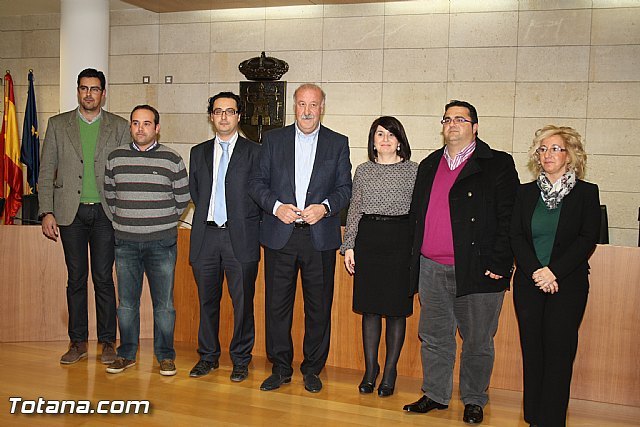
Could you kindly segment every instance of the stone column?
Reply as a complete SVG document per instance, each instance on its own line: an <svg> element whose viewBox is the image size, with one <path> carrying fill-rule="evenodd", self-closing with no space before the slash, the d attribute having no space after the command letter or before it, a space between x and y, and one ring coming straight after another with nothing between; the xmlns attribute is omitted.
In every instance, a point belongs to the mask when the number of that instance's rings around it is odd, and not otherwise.
<svg viewBox="0 0 640 427"><path fill-rule="evenodd" d="M94 68L104 72L107 77L107 89L108 87L109 39L109 0L61 0L60 43L60 112L71 110L77 107L77 76L84 68Z"/></svg>

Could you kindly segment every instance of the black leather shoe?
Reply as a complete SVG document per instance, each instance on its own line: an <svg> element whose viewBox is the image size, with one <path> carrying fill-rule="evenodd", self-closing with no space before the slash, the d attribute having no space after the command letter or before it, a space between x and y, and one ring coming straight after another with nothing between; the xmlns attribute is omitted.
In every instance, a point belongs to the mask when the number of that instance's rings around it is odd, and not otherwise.
<svg viewBox="0 0 640 427"><path fill-rule="evenodd" d="M358 389L361 394L372 394L375 388L375 380L372 382L366 381L364 380L359 384Z"/></svg>
<svg viewBox="0 0 640 427"><path fill-rule="evenodd" d="M464 411L463 420L465 423L472 424L480 424L483 420L483 408L478 405L472 404L467 404Z"/></svg>
<svg viewBox="0 0 640 427"><path fill-rule="evenodd" d="M443 410L448 408L448 406L434 401L427 397L428 396L423 395L419 400L411 404L405 405L402 409L409 412L422 413L426 413L434 409Z"/></svg>
<svg viewBox="0 0 640 427"><path fill-rule="evenodd" d="M393 395L394 391L394 386L388 385L390 384L380 383L378 390L378 396L381 397L387 397Z"/></svg>
<svg viewBox="0 0 640 427"><path fill-rule="evenodd" d="M378 365L376 372L376 373L372 381L367 380L367 375L366 371L362 381L361 382L358 387L359 392L363 394L369 394L374 392L376 380L379 374L380 370L379 366Z"/></svg>
<svg viewBox="0 0 640 427"><path fill-rule="evenodd" d="M219 368L219 361L209 362L211 361L207 361L200 359L190 372L189 376L195 378L201 377L207 375L213 370Z"/></svg>
<svg viewBox="0 0 640 427"><path fill-rule="evenodd" d="M230 380L234 382L240 382L244 380L248 377L248 373L249 373L247 365L234 365L233 368L232 372L230 376Z"/></svg>
<svg viewBox="0 0 640 427"><path fill-rule="evenodd" d="M322 387L322 383L318 375L314 374L307 374L302 378L304 379L305 389L310 392L312 393L316 393L321 391Z"/></svg>
<svg viewBox="0 0 640 427"><path fill-rule="evenodd" d="M269 391L277 389L283 384L287 384L291 382L291 376L285 376L275 373L274 373L264 380L260 387L260 390L265 391Z"/></svg>

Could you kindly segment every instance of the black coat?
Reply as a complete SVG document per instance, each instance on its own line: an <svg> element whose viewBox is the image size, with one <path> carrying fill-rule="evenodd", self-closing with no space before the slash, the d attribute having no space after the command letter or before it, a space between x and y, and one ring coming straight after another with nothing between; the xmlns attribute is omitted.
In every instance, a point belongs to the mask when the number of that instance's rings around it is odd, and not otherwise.
<svg viewBox="0 0 640 427"><path fill-rule="evenodd" d="M259 229L261 210L248 193L248 182L251 175L258 166L258 160L260 149L260 145L239 136L230 159L225 179L225 196L228 215L227 225L234 254L239 262L249 262L258 261L260 257L259 238ZM189 186L191 197L195 205L190 242L190 263L197 262L201 249L206 243L204 237L208 211L212 191L214 138L192 147L190 155Z"/></svg>
<svg viewBox="0 0 640 427"><path fill-rule="evenodd" d="M454 249L457 296L478 293L498 292L508 288L513 264L513 258L509 242L509 229L512 211L519 182L512 155L492 149L485 143L476 137L476 147L451 188L449 195L450 212ZM430 155L420 163L415 185L410 213L415 224L415 231L412 252L411 275L411 289L414 294L418 289L420 252L422 244L425 225L425 218L435 175L444 152L444 146ZM502 279L494 280L484 274L486 270L502 276Z"/></svg>
<svg viewBox="0 0 640 427"><path fill-rule="evenodd" d="M560 290L570 289L584 291L588 290L588 274L589 268L588 259L595 248L599 235L601 215L598 190L598 186L578 179L575 186L563 200L554 243L548 267L556 277ZM517 267L513 286L535 286L532 276L533 272L543 267L537 258L533 244L531 228L531 220L541 192L535 181L520 186L517 197L511 224L511 243Z"/></svg>

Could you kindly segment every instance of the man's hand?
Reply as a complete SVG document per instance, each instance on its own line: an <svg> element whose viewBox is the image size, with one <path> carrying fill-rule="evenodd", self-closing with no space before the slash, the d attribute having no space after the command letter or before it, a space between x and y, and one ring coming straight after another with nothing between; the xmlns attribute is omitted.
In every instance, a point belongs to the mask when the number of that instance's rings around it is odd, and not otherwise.
<svg viewBox="0 0 640 427"><path fill-rule="evenodd" d="M276 213L277 218L281 220L284 224L290 224L299 219L301 213L299 209L295 206L291 204L282 204L277 208Z"/></svg>
<svg viewBox="0 0 640 427"><path fill-rule="evenodd" d="M313 204L308 206L301 212L301 216L304 221L312 225L316 223L325 217L326 211L325 207L321 204Z"/></svg>
<svg viewBox="0 0 640 427"><path fill-rule="evenodd" d="M344 263L346 268L348 272L352 275L355 273L355 267L354 250L352 249L348 249L345 252L344 258L345 256Z"/></svg>
<svg viewBox="0 0 640 427"><path fill-rule="evenodd" d="M488 270L485 271L485 276L489 276L491 278L495 280L502 279L503 277L503 276L496 274L495 274Z"/></svg>
<svg viewBox="0 0 640 427"><path fill-rule="evenodd" d="M42 218L42 226L41 224L43 234L50 240L57 241L59 233L59 229L54 215L49 213Z"/></svg>

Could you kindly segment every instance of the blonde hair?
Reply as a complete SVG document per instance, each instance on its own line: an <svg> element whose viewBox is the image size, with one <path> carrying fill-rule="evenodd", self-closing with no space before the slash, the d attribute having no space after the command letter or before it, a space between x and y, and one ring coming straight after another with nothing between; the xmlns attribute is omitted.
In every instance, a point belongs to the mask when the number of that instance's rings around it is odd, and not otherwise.
<svg viewBox="0 0 640 427"><path fill-rule="evenodd" d="M557 135L563 139L567 153L569 162L567 168L575 171L577 178L583 179L584 177L587 159L587 155L584 149L581 135L574 129L570 127L547 125L535 132L535 136L528 152L529 160L528 167L537 175L541 174L542 168L537 150L542 141L552 136Z"/></svg>

